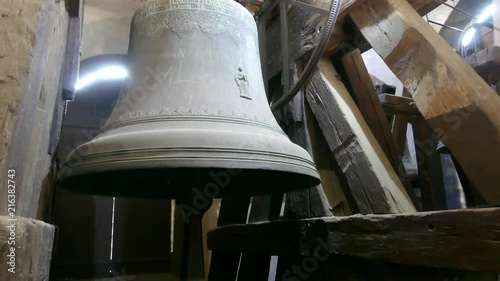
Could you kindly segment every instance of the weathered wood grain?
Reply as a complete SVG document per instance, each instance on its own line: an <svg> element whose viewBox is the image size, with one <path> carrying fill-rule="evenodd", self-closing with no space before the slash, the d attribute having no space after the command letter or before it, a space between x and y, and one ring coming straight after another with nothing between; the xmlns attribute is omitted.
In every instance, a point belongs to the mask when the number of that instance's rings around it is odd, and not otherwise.
<svg viewBox="0 0 500 281"><path fill-rule="evenodd" d="M412 125L414 137L415 148L417 157L419 180L421 195L422 207L424 211L443 210L448 209L447 206L443 175L440 154L437 150L437 145L438 143L433 136L432 130L427 123L422 117L412 119Z"/></svg>
<svg viewBox="0 0 500 281"><path fill-rule="evenodd" d="M351 17L367 40L409 91L421 113L431 125L439 138L444 142L463 167L465 171L489 204L500 204L500 189L497 184L500 180L499 164L500 154L500 98L474 71L466 62L455 53L442 37L437 34L406 1L392 0L371 0L363 3L355 10L351 12Z"/></svg>
<svg viewBox="0 0 500 281"><path fill-rule="evenodd" d="M377 142L371 133L362 116L343 83L339 80L333 67L328 60L321 60L318 66L319 70L313 77L310 83L306 88L306 95L308 103L327 141L328 145L344 175L360 212L364 214L376 213L380 214L385 213L416 212L399 179Z"/></svg>
<svg viewBox="0 0 500 281"><path fill-rule="evenodd" d="M402 159L402 155L398 152L395 141L390 131L390 125L375 90L372 80L364 63L360 50L356 49L343 57L342 62L343 67L348 79L347 83L352 90L352 94L358 107L368 126L395 170L403 184L407 193L415 206L418 206L418 201L409 182L406 177L406 173L403 166Z"/></svg>
<svg viewBox="0 0 500 281"><path fill-rule="evenodd" d="M383 94L378 97L380 102L386 114L389 115L405 114L411 116L420 116L420 112L416 106L412 98L401 96L397 96L389 94Z"/></svg>
<svg viewBox="0 0 500 281"><path fill-rule="evenodd" d="M208 281L232 281L236 280L237 272L241 254L240 250L236 249L231 251L221 250L216 250L212 251L212 255L209 274L208 275ZM229 197L222 199L219 214L218 223L218 227L230 224L246 223L247 217L249 207L250 199L249 197Z"/></svg>
<svg viewBox="0 0 500 281"><path fill-rule="evenodd" d="M315 254L345 255L380 260L398 264L419 265L434 267L489 272L500 272L500 208L470 209L454 211L444 211L409 214L375 215L357 215L349 217L334 217L313 219L282 221L256 224L228 226L216 229L208 234L209 248L231 250L237 249L247 252L264 252L273 254L296 253L307 248L311 257Z"/></svg>

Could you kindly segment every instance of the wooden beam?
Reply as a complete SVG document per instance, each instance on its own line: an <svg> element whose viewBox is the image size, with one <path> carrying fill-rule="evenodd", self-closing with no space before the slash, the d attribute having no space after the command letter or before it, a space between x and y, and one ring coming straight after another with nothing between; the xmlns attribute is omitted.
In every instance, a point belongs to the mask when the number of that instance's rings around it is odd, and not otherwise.
<svg viewBox="0 0 500 281"><path fill-rule="evenodd" d="M210 268L207 281L232 281L236 280L241 253L240 250L229 251L223 250L214 250L212 253ZM250 201L250 197L227 197L222 199L221 206L219 211L218 224L219 227L230 224L239 224L247 222L247 217ZM207 244L211 242L208 240Z"/></svg>
<svg viewBox="0 0 500 281"><path fill-rule="evenodd" d="M388 94L383 94L378 97L380 102L386 114L389 115L405 114L411 116L420 116L421 114L412 98L392 95Z"/></svg>
<svg viewBox="0 0 500 281"><path fill-rule="evenodd" d="M318 65L319 71L315 73L306 89L306 95L307 101L324 135L330 150L333 154L356 202L359 212L364 214L375 213L386 213L415 212L415 208L412 204L402 184L387 158L369 129L359 110L328 59L322 59Z"/></svg>
<svg viewBox="0 0 500 281"><path fill-rule="evenodd" d="M393 0L370 0L360 5L356 10L351 12L351 17L367 40L409 91L421 113L431 125L439 138L443 141L462 165L468 175L489 204L500 204L500 189L497 185L500 180L498 161L500 155L500 98L450 47L420 16L407 1Z"/></svg>
<svg viewBox="0 0 500 281"><path fill-rule="evenodd" d="M290 62L295 61L311 50L316 46L317 34L317 26L324 18L296 7L290 9L288 14L290 46L289 48ZM266 39L267 47L267 60L268 78L272 77L281 71L282 67L281 54L281 41L279 19L269 26ZM343 25L349 13L357 8L360 4L367 0L342 0L340 12L337 22L328 43L326 54L330 54L336 50L344 40L346 35L343 30ZM437 7L439 3L436 4L435 0L409 0L410 4L423 15L431 11L432 7ZM326 9L329 9L330 0L306 0L302 2Z"/></svg>
<svg viewBox="0 0 500 281"><path fill-rule="evenodd" d="M488 272L500 272L500 208L472 209L408 214L378 215L339 217L284 221L245 225L236 225L219 228L208 234L208 244L210 249L239 250L246 252L264 252L273 254L298 253L307 249L310 256L343 255L382 260L391 263Z"/></svg>
<svg viewBox="0 0 500 281"><path fill-rule="evenodd" d="M324 193L322 185L303 190L286 193L284 217L304 218L330 216L332 215L328 201ZM304 149L314 158L311 141L309 133L306 112L306 99L303 89L284 107L286 127L286 132L292 142L298 145ZM298 80L298 68L300 68L300 63L295 63L291 70L291 79L292 83Z"/></svg>
<svg viewBox="0 0 500 281"><path fill-rule="evenodd" d="M65 60L63 65L64 69L62 81L62 100L73 100L76 92L75 85L78 80L80 63L80 53L82 42L83 16L84 5L82 0L66 0L66 3L69 15L68 40L67 39Z"/></svg>
<svg viewBox="0 0 500 281"><path fill-rule="evenodd" d="M438 141L433 138L433 132L425 120L421 117L412 120L412 124L415 147L417 157L419 182L421 193L422 208L424 211L447 210L446 194L444 184L444 179L442 169L441 158L440 154L437 150Z"/></svg>
<svg viewBox="0 0 500 281"><path fill-rule="evenodd" d="M475 53L466 58L466 60L471 67L486 81L491 81L498 82L500 79L500 46L491 46ZM498 32L499 37L500 37L500 32Z"/></svg>
<svg viewBox="0 0 500 281"><path fill-rule="evenodd" d="M343 67L349 81L350 88L352 89L352 94L359 109L374 136L378 142L403 184L407 193L411 199L414 206L418 206L418 200L414 193L410 183L406 178L406 172L403 165L402 156L397 149L395 140L391 134L389 121L383 109L376 92L370 75L364 63L360 50L356 49L343 57L342 60Z"/></svg>
<svg viewBox="0 0 500 281"><path fill-rule="evenodd" d="M405 114L395 114L392 124L392 133L396 143L400 155L404 155L407 142L407 136L408 126L410 119L409 115ZM411 98L411 93L410 95L405 89L403 92L403 97L407 98ZM384 104L381 100L382 105Z"/></svg>
<svg viewBox="0 0 500 281"><path fill-rule="evenodd" d="M271 255L264 253L242 253L239 265L238 276L237 281L267 280L270 269ZM279 217L281 208L283 201L283 194L279 195L273 195L253 197L251 203L251 207L248 220L249 223L268 221L274 218Z"/></svg>

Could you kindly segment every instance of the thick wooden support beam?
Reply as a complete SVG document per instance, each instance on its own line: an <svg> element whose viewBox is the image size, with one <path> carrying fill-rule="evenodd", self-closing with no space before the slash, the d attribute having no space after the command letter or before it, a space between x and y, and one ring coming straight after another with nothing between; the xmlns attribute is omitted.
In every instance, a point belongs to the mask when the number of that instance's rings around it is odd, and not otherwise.
<svg viewBox="0 0 500 281"><path fill-rule="evenodd" d="M402 155L398 151L395 140L391 134L389 122L375 90L372 80L363 60L360 50L356 49L343 57L342 62L352 93L361 113L373 134L401 180L407 193L410 197L414 205L417 207L419 202L414 193L410 183L406 178L406 173L402 161Z"/></svg>
<svg viewBox="0 0 500 281"><path fill-rule="evenodd" d="M367 125L352 98L337 74L332 64L326 59L322 59L318 65L319 71L315 73L310 83L306 88L306 95L307 101L325 137L329 148L340 167L341 175L345 179L354 198L353 206L357 205L358 212L365 214L375 213L379 214L388 213L415 212L415 208L412 204L397 175Z"/></svg>
<svg viewBox="0 0 500 281"><path fill-rule="evenodd" d="M422 114L431 125L438 136L447 146L462 165L468 175L489 204L500 204L500 189L498 185L500 178L498 162L500 156L500 98L449 46L420 16L407 1L393 0L371 0L363 3L355 10L351 12L351 17L367 40L411 93L416 104Z"/></svg>
<svg viewBox="0 0 500 281"><path fill-rule="evenodd" d="M344 255L383 260L392 263L488 272L500 272L500 208L476 209L406 214L356 216L283 221L245 225L234 225L220 228L208 233L208 245L210 249L233 250L240 250L244 252L264 252L273 254L296 253L308 248L310 256Z"/></svg>

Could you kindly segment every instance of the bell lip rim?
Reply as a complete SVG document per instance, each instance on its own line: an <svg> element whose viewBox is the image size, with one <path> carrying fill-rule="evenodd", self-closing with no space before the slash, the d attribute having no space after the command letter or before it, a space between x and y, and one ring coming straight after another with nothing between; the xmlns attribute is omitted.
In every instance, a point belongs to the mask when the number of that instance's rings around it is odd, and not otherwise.
<svg viewBox="0 0 500 281"><path fill-rule="evenodd" d="M77 193L101 196L108 196L130 198L146 198L169 199L175 199L184 194L175 191L167 192L163 189L169 187L157 187L158 192L142 194L140 192L136 193L126 192L120 192L115 189L106 187L100 188L94 188L102 182L96 179L85 182L90 184L86 185L79 183L82 178L88 177L92 174L82 174L73 176L65 179L59 179L59 185L62 189ZM279 194L303 190L317 186L322 183L319 173L315 170L309 171L313 173L298 173L290 171L263 169L257 169L242 169L251 172L256 172L259 170L263 170L267 172L276 172L281 175L276 178L283 179L291 174L304 179L300 185L295 184L287 185L278 189L270 188L268 189L260 187L259 189L249 190L243 188L241 189L236 186L222 188L226 190L212 198L223 198L227 196L255 196ZM208 174L212 171L217 172L227 170L227 168L219 168L213 167L213 169L207 168L203 168ZM119 172L126 173L131 171L115 171L101 172L104 174L111 172ZM114 178L110 175L104 175L109 179ZM207 183L200 185L200 188L206 186ZM198 169L201 167L192 168L192 170ZM76 185L70 184L76 181ZM181 169L191 169L183 167ZM276 182L281 182L281 180L276 180ZM275 186L269 183L267 185ZM96 185L91 184L93 181ZM161 171L161 168L156 169ZM90 188L87 186L94 186ZM186 185L188 188L190 185Z"/></svg>
<svg viewBox="0 0 500 281"><path fill-rule="evenodd" d="M303 165L282 161L273 161L269 159L264 159L260 160L254 159L248 159L208 158L202 159L199 157L194 157L190 159L188 158L169 159L157 160L155 164L151 164L151 160L142 160L141 163L150 163L150 165L144 165L133 169L124 166L141 161L133 158L135 161L110 161L105 163L101 162L93 165L89 164L85 165L81 165L71 168L65 162L57 175L57 179L61 182L69 178L97 173L115 172L131 170L177 169L207 169L222 170L226 169L259 170L292 173L308 176L321 180L319 173L314 162L308 163L305 161L299 161L304 163ZM175 163L192 161L192 165L180 165ZM99 171L98 167L106 166L106 170ZM72 172L64 173L65 167ZM214 165L215 162L223 164L221 165ZM263 165L259 166L253 163L259 163ZM288 167L292 169L282 169ZM296 157L303 160L307 159ZM308 171L307 173L299 171ZM229 163L225 165L222 163ZM281 169L276 167L283 167Z"/></svg>

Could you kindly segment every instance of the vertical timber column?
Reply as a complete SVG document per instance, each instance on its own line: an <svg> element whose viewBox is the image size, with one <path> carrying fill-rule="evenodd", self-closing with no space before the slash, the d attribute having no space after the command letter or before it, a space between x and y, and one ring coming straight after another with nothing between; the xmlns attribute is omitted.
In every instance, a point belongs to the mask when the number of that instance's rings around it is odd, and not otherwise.
<svg viewBox="0 0 500 281"><path fill-rule="evenodd" d="M0 246L0 280L48 280L54 233L54 227L41 221L34 220L37 213L42 184L50 169L53 157L49 152L51 140L51 129L56 103L61 102L60 91L60 82L68 33L68 13L64 1L44 0L1 0L0 5L0 162Z"/></svg>
<svg viewBox="0 0 500 281"><path fill-rule="evenodd" d="M419 110L433 128L437 135L448 147L489 204L500 204L500 189L497 184L500 180L499 164L500 154L500 98L475 72L472 68L451 49L444 39L437 34L406 1L394 0L368 0L351 12L351 17L367 40L412 95Z"/></svg>

